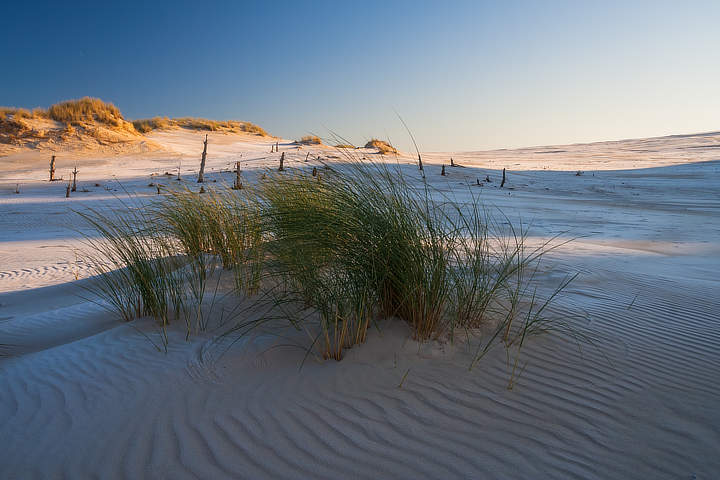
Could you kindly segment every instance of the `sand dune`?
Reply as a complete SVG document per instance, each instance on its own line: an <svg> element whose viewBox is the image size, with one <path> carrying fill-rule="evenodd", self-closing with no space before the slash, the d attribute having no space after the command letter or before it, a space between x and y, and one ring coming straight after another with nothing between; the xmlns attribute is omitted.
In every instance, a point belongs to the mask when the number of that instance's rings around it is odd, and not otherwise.
<svg viewBox="0 0 720 480"><path fill-rule="evenodd" d="M171 185L177 164L193 189L201 135L175 130L149 135L169 153L144 156L95 157L81 160L81 184L89 189L65 200L61 185L45 183L45 158L39 156L19 170L12 157L0 167L0 341L9 356L0 359L0 478L529 478L714 478L719 470L720 414L715 406L720 395L720 227L720 163L719 134L489 152L426 154L426 176L439 191L463 200L472 192L513 219L531 222L532 242L558 234L579 239L554 251L539 275L550 285L567 273L580 272L552 313L570 321L593 342L579 344L562 334L537 338L524 353L527 366L514 389L507 390L509 371L503 350L494 350L470 371L471 353L463 342L416 344L405 325L385 321L364 345L354 347L341 362L303 361L302 336L278 337L277 331L258 331L230 346L232 336L218 340L216 333L193 336L186 342L182 329L172 330L168 353L159 353L141 332L154 337L150 319L122 323L83 298L88 266L78 265L71 249L79 246L79 235L66 227L83 228L70 208L122 208L116 196L127 190L149 200L157 196L150 182ZM232 182L231 164L240 160L245 180L252 182L267 167L276 167L279 154L269 154L270 139L210 134L208 186ZM331 149L280 144L290 167L305 168L341 161ZM451 157L466 167L447 168L448 176L439 176L439 165ZM411 155L397 159L409 175L417 176ZM509 168L507 188L499 189L499 169ZM493 182L473 185L488 174Z"/></svg>

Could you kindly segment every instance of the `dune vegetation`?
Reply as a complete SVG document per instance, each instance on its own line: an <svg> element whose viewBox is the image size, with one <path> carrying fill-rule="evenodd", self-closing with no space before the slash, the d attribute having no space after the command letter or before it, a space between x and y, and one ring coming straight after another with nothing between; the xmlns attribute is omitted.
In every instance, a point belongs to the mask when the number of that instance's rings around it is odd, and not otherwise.
<svg viewBox="0 0 720 480"><path fill-rule="evenodd" d="M553 294L542 301L533 289L533 273L547 246L527 250L523 230L501 230L475 198L470 206L447 199L436 203L425 189L412 188L401 172L382 165L353 163L339 171L331 170L321 180L304 171L268 172L258 184L241 190L211 189L202 195L185 189L169 192L149 208L128 208L126 214L112 217L98 211L80 213L100 235L88 237L87 262L96 266L98 280L95 292L127 321L144 315L156 318L165 344L169 323L182 320L189 334L206 329L210 318L201 305L212 288L209 282L221 271L234 273L234 296L255 302L274 314L266 316L310 333L314 340L310 349L321 357L341 360L344 350L365 341L369 326L383 319L406 322L412 329L414 339L421 342L454 337L460 331L473 336L481 327L493 331L478 350L477 359L497 343L518 352L530 336L551 330L562 324L545 315L547 305L571 279L564 280ZM235 317L231 331L247 333L262 322Z"/></svg>
<svg viewBox="0 0 720 480"><path fill-rule="evenodd" d="M103 145L123 143L130 144L142 139L141 135L156 130L183 128L195 130L231 133L246 133L262 136L268 136L267 132L258 126L249 122L237 121L220 121L188 117L178 118L156 117L129 122L115 105L97 98L85 97L80 99L64 101L53 105L46 109L38 108L31 110L13 107L0 107L0 143L15 145L16 147L29 146L33 148L47 144L51 147L62 142L67 142L72 136L78 143L77 148L82 148L85 140Z"/></svg>
<svg viewBox="0 0 720 480"><path fill-rule="evenodd" d="M385 141L373 138L365 144L365 148L373 148L377 149L379 154L397 154L398 150L389 143Z"/></svg>
<svg viewBox="0 0 720 480"><path fill-rule="evenodd" d="M307 135L298 140L295 140L294 144L305 145L320 145L322 144L322 140L317 136L313 135Z"/></svg>
<svg viewBox="0 0 720 480"><path fill-rule="evenodd" d="M136 130L141 133L148 133L154 130L166 130L178 128L187 128L185 129L229 133L247 133L262 136L270 136L265 130L258 126L249 122L237 121L232 120L224 121L219 121L200 118L189 117L175 118L171 119L167 117L154 117L149 119L139 119L132 122Z"/></svg>

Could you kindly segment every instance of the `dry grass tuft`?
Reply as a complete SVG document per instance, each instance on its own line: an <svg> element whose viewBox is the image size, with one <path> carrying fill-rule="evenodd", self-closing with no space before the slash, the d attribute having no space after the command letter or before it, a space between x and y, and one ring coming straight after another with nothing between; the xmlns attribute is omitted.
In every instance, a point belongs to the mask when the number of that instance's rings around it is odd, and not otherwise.
<svg viewBox="0 0 720 480"><path fill-rule="evenodd" d="M96 98L86 97L78 100L70 100L53 105L47 111L49 118L56 121L76 125L83 123L100 123L114 127L120 127L127 123L119 110L114 104L106 102Z"/></svg>
<svg viewBox="0 0 720 480"><path fill-rule="evenodd" d="M373 138L365 144L365 148L376 148L380 154L397 154L398 150L388 143L388 142Z"/></svg>
<svg viewBox="0 0 720 480"><path fill-rule="evenodd" d="M160 116L147 119L141 119L132 121L134 128L139 132L144 134L156 130L168 129L173 127L172 122L168 117L158 117Z"/></svg>
<svg viewBox="0 0 720 480"><path fill-rule="evenodd" d="M353 145L344 143L341 143L334 146L335 148L346 149L354 149L357 148Z"/></svg>
<svg viewBox="0 0 720 480"><path fill-rule="evenodd" d="M249 122L229 120L227 121L219 121L200 118L189 117L175 118L171 119L167 117L155 117L148 119L139 119L132 122L136 130L141 133L147 133L153 130L165 130L177 128L228 133L247 133L262 136L270 136L265 130L257 125Z"/></svg>
<svg viewBox="0 0 720 480"><path fill-rule="evenodd" d="M295 142L296 144L309 145L322 145L322 141L318 136L310 135L306 135L308 136L303 136L300 140L296 140Z"/></svg>

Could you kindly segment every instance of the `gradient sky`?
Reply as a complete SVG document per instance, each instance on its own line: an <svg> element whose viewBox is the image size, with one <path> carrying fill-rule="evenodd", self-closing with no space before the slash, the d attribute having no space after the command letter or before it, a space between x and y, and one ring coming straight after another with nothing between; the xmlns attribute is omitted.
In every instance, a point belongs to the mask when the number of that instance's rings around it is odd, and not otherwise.
<svg viewBox="0 0 720 480"><path fill-rule="evenodd" d="M411 143L395 112L401 114L423 150L467 150L581 142L720 130L720 1L496 1L328 1L190 2L174 1L124 2L103 6L101 2L11 2L0 10L0 105L35 107L88 95L114 102L129 119L159 115L248 120L259 124L273 134L292 139L312 132L326 137L331 130L358 144L372 136L386 137L405 150Z"/></svg>

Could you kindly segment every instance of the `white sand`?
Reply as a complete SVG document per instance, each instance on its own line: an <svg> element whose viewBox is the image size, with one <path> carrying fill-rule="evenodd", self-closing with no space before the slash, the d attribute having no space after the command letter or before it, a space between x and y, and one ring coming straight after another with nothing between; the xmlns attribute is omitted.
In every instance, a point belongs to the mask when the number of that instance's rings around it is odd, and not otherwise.
<svg viewBox="0 0 720 480"><path fill-rule="evenodd" d="M364 344L349 351L343 362L310 360L299 370L304 351L275 345L286 342L262 332L241 340L220 357L227 344L206 333L185 342L181 330L172 331L168 354L159 354L137 329L151 330L152 322L145 318L126 325L82 297L89 270L73 254L81 224L71 209L118 207L122 188L154 197L150 182L170 184L180 158L184 177L192 182L201 147L201 134L178 131L151 135L152 140L176 152L106 158L80 157L80 190L65 200L63 183L46 183L47 154L21 154L0 159L0 342L9 356L0 360L0 478L639 478L712 479L720 472L720 226L720 133L518 150L424 155L427 177L439 189L462 200L468 196L467 183L490 176L493 182L470 190L514 220L532 222L533 242L561 233L580 238L555 252L541 275L553 286L566 272L581 272L555 307L557 316L586 311L591 321L575 325L597 339L581 351L561 336L536 338L525 353L529 363L516 388L507 391L508 369L499 348L468 372L469 353L459 346L413 343L404 325L387 323ZM270 139L210 134L208 178L231 183L234 173L219 173L241 160L246 181L254 180L266 166L276 166L279 154L270 154ZM317 162L304 163L307 151L336 156L332 149L283 146L289 167L312 168ZM58 157L58 175L66 176L76 161L67 154ZM447 168L447 177L439 176L440 165L451 157L466 168ZM400 159L409 175L418 174L409 155ZM506 189L498 189L501 168L509 168Z"/></svg>

